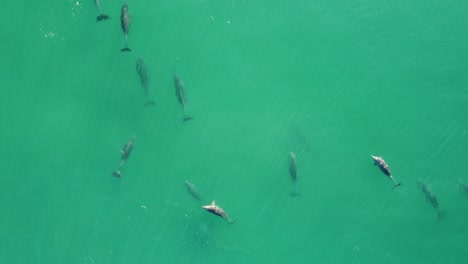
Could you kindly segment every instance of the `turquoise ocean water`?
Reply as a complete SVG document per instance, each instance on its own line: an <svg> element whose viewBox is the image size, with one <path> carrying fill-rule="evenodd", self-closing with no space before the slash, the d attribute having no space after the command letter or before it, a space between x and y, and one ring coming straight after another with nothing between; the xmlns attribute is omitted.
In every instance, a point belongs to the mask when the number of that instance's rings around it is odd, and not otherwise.
<svg viewBox="0 0 468 264"><path fill-rule="evenodd" d="M119 21L122 1L101 0L102 11L113 19L96 23L98 11L93 0L18 1L2 2L1 53L0 137L2 141L0 188L0 263L468 263L468 196L463 193L460 182L468 182L467 170L468 90L468 1L304 0L291 1L263 0L127 0L132 21L127 43L133 52L119 52L126 45ZM155 100L155 106L144 106L145 96L134 64L139 56L145 60L151 81L149 96ZM186 85L187 111L195 119L182 123L183 111L176 98L172 75L175 70ZM392 191L392 182L374 166L370 155L384 156L396 180L404 184ZM118 180L110 174L119 167L121 147L135 134L134 149ZM418 187L419 179L428 183L446 217L440 218ZM290 197L293 186L288 170L290 151L297 153L297 190L301 197ZM213 200L237 221L232 224L200 208ZM194 200L184 187L184 179L196 184L203 201Z"/></svg>

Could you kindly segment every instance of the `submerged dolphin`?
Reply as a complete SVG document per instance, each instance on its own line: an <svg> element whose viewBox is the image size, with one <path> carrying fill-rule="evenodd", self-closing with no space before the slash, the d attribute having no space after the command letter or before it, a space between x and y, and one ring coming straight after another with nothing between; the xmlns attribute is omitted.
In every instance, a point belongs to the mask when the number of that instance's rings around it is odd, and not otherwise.
<svg viewBox="0 0 468 264"><path fill-rule="evenodd" d="M296 192L297 173L296 156L296 154L292 152L290 152L290 160L289 173L293 182L293 192L291 192L291 196L296 197L296 196L300 196L300 194Z"/></svg>
<svg viewBox="0 0 468 264"><path fill-rule="evenodd" d="M122 8L121 9L121 25L123 32L125 36L125 48L122 48L121 51L126 52L128 52L132 50L129 48L128 47L128 35L131 21L130 16L128 12L128 8L127 4L123 4Z"/></svg>
<svg viewBox="0 0 468 264"><path fill-rule="evenodd" d="M136 69L140 79L141 84L143 87L147 101L144 105L154 105L154 101L149 99L149 89L150 81L146 65L143 59L141 57L137 59L136 64Z"/></svg>
<svg viewBox="0 0 468 264"><path fill-rule="evenodd" d="M425 194L426 200L428 202L436 209L438 214L438 218L440 219L444 217L446 213L446 211L440 211L439 209L439 205L436 197L429 187L428 184L421 180L419 180L418 185L419 185L419 189Z"/></svg>
<svg viewBox="0 0 468 264"><path fill-rule="evenodd" d="M174 72L173 79L176 92L176 95L179 102L183 108L184 112L184 116L183 121L187 121L193 119L191 116L187 115L186 110L186 100L184 88L184 84Z"/></svg>
<svg viewBox="0 0 468 264"><path fill-rule="evenodd" d="M95 0L95 3L98 9L101 14L98 16L97 17L97 21L100 21L109 19L111 18L107 15L102 13L100 4L100 0Z"/></svg>
<svg viewBox="0 0 468 264"><path fill-rule="evenodd" d="M458 185L461 192L465 194L466 197L468 197L468 184L467 184L461 180L459 180Z"/></svg>
<svg viewBox="0 0 468 264"><path fill-rule="evenodd" d="M192 197L199 201L203 200L202 199L201 196L199 192L195 186L195 185L186 180L185 179L184 183L186 187L188 192L189 192Z"/></svg>
<svg viewBox="0 0 468 264"><path fill-rule="evenodd" d="M135 136L134 136L126 143L121 151L121 162L118 170L113 172L113 175L116 177L120 178L121 176L121 169L122 167L128 159L131 153L133 148L133 144L135 139Z"/></svg>
<svg viewBox="0 0 468 264"><path fill-rule="evenodd" d="M382 157L379 157L371 155L371 156L374 160L374 165L377 165L383 173L391 179L393 183L394 184L393 189L403 184L401 183L396 183L389 169L389 167L383 159Z"/></svg>
<svg viewBox="0 0 468 264"><path fill-rule="evenodd" d="M232 223L233 222L228 216L223 209L216 205L214 199L210 205L201 206L203 208L209 212L221 217L228 220L228 221Z"/></svg>

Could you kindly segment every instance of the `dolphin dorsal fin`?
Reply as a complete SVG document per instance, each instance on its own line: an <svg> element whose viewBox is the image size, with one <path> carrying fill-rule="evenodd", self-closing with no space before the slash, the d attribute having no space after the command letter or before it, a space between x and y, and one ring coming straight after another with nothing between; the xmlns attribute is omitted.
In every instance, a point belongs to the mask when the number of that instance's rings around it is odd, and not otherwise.
<svg viewBox="0 0 468 264"><path fill-rule="evenodd" d="M213 200L211 204L213 206L217 205L215 204L215 200Z"/></svg>

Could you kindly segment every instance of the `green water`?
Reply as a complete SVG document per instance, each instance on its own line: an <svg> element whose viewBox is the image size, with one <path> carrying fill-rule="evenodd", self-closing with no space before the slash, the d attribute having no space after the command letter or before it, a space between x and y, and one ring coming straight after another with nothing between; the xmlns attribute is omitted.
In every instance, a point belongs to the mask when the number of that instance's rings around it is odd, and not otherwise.
<svg viewBox="0 0 468 264"><path fill-rule="evenodd" d="M468 263L468 200L456 185L461 180L467 182L468 77L468 1L305 0L291 1L189 0L127 1L132 19L128 43L133 52L120 53L125 43L119 20L122 1L101 0L102 10L113 19L97 23L98 10L92 0L34 2L22 0L2 3L1 58L0 135L2 140L0 189L0 263ZM135 67L136 58L144 57L151 79L150 94L157 104L144 107L145 98ZM196 119L182 123L183 111L177 101L172 78L175 70L186 85L187 112ZM110 175L119 166L121 147L135 134L136 138L132 155L122 169L122 180ZM418 187L418 179L428 182L446 216L441 220ZM392 182L374 166L370 155L384 156L401 187L392 191ZM299 197L289 197L293 187L288 171L290 150L297 154ZM231 225L200 207L214 200L237 222ZM200 203L190 196L182 182L187 179L196 185L204 199Z"/></svg>

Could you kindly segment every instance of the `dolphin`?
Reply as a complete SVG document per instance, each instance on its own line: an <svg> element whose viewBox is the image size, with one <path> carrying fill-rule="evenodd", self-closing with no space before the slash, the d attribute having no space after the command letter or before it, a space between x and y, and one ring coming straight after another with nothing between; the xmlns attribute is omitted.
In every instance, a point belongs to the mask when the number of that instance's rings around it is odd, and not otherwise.
<svg viewBox="0 0 468 264"><path fill-rule="evenodd" d="M184 88L184 84L174 72L173 78L176 92L177 99L183 108L184 112L184 116L183 120L184 122L189 120L193 119L191 116L187 115L186 110L186 100Z"/></svg>
<svg viewBox="0 0 468 264"><path fill-rule="evenodd" d="M121 176L121 169L122 167L128 159L132 151L135 138L135 136L134 136L126 143L121 151L121 162L118 170L114 171L113 174L116 177L120 178Z"/></svg>
<svg viewBox="0 0 468 264"><path fill-rule="evenodd" d="M111 174L117 178L121 178L121 172L119 167L119 170L114 171L114 172Z"/></svg>
<svg viewBox="0 0 468 264"><path fill-rule="evenodd" d="M419 185L419 189L424 193L426 197L426 201L430 203L437 211L438 213L438 218L440 219L444 217L446 213L446 211L440 211L439 209L439 205L436 197L429 187L428 184L421 180L419 180L418 185Z"/></svg>
<svg viewBox="0 0 468 264"><path fill-rule="evenodd" d="M101 14L98 16L97 17L97 21L107 20L108 19L112 19L109 16L103 13L102 13L100 4L100 0L95 0L95 3L98 9Z"/></svg>
<svg viewBox="0 0 468 264"><path fill-rule="evenodd" d="M294 197L300 196L300 194L296 192L297 173L296 156L296 154L292 152L290 152L290 158L289 173L293 182L294 188L293 193L292 191L290 195Z"/></svg>
<svg viewBox="0 0 468 264"><path fill-rule="evenodd" d="M189 181L185 180L184 183L186 187L188 192L190 193L192 197L199 201L203 200L202 199L200 194L194 184L190 183Z"/></svg>
<svg viewBox="0 0 468 264"><path fill-rule="evenodd" d="M129 48L128 47L128 37L130 25L131 21L130 16L128 12L128 8L127 4L123 4L122 8L121 9L121 25L123 32L125 36L125 48L122 48L121 51L126 52L128 52L132 50Z"/></svg>
<svg viewBox="0 0 468 264"><path fill-rule="evenodd" d="M377 165L382 172L392 180L393 184L394 184L393 189L403 184L401 183L396 183L389 169L389 167L382 157L379 157L371 155L371 156L374 160L374 165Z"/></svg>
<svg viewBox="0 0 468 264"><path fill-rule="evenodd" d="M208 205L202 206L203 209L208 210L207 211L223 218L228 220L231 224L233 222L228 216L223 209L216 205L214 199L210 205Z"/></svg>
<svg viewBox="0 0 468 264"><path fill-rule="evenodd" d="M458 185L461 192L465 194L465 196L467 196L468 198L468 184L464 182L461 180L459 180Z"/></svg>
<svg viewBox="0 0 468 264"><path fill-rule="evenodd" d="M146 65L143 59L141 57L137 59L136 64L136 69L140 79L141 84L143 87L147 101L144 105L154 105L154 101L149 99L149 89L150 81Z"/></svg>

